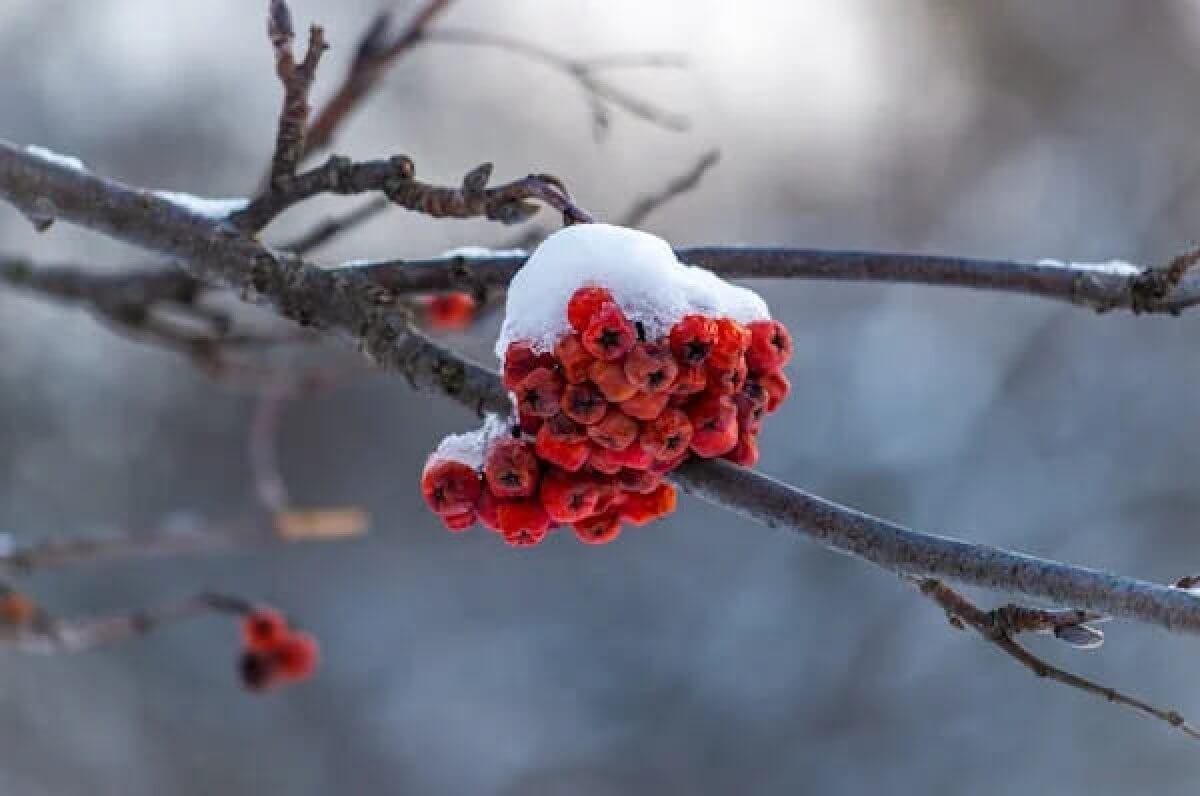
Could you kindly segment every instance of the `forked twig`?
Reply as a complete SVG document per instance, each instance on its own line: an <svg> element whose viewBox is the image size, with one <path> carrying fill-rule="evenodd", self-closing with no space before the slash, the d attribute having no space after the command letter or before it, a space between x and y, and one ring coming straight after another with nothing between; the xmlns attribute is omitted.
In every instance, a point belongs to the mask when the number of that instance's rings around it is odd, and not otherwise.
<svg viewBox="0 0 1200 796"><path fill-rule="evenodd" d="M1103 639L1095 629L1087 627L1086 623L1100 618L1099 614L1083 611L1047 611L1011 605L990 611L981 609L961 594L937 579L915 579L921 593L940 605L955 626L961 629L964 623L972 628L984 639L997 647L1039 677L1054 681L1127 707L1176 728L1192 739L1200 740L1200 730L1189 724L1179 712L1156 707L1144 701L1046 662L1018 643L1013 637L1020 632L1052 632L1078 646L1096 646L1099 642L1084 644L1071 642L1072 638ZM1074 635L1081 628L1088 628L1081 635Z"/></svg>

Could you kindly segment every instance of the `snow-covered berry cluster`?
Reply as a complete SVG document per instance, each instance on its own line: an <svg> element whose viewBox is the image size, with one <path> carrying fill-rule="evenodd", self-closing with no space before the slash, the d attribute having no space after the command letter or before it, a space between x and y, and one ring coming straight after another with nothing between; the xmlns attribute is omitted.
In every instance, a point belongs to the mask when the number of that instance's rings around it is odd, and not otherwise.
<svg viewBox="0 0 1200 796"><path fill-rule="evenodd" d="M295 630L279 612L269 608L258 608L242 617L241 629L243 650L239 658L238 669L243 685L251 691L261 691L282 685L298 682L313 676L319 661L319 649L316 639L310 634Z"/></svg>
<svg viewBox="0 0 1200 796"><path fill-rule="evenodd" d="M514 398L514 416L508 423L494 418L476 433L449 437L430 458L422 477L423 497L449 530L462 532L478 521L515 546L537 545L552 528L570 525L580 540L595 544L613 540L624 522L640 526L673 512L677 493L663 478L691 456L726 459L751 467L758 459L757 438L764 415L780 407L791 387L782 369L791 357L792 343L785 326L767 316L765 304L752 292L724 283L709 272L681 265L665 242L644 233L601 225L585 225L564 230L546 240L514 280L499 346L504 384Z"/></svg>

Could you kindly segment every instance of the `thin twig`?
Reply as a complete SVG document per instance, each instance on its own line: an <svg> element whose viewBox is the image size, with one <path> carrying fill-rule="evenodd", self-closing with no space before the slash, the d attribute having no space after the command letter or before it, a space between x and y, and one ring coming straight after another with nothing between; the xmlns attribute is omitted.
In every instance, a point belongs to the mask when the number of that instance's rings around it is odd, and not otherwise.
<svg viewBox="0 0 1200 796"><path fill-rule="evenodd" d="M436 218L466 218L481 217L507 224L521 223L532 217L538 209L535 199L561 212L565 223L588 222L592 217L574 203L562 182L552 175L535 174L500 185L488 187L493 165L486 162L468 172L459 187L436 186L416 179L414 162L406 156L395 156L390 159L355 163L347 158L334 156L321 166L295 176L276 180L271 191L256 198L244 209L229 216L229 222L243 231L257 232L290 207L321 194L349 195L380 192L393 204Z"/></svg>
<svg viewBox="0 0 1200 796"><path fill-rule="evenodd" d="M28 615L28 621L0 624L0 648L7 647L21 652L43 654L77 653L143 636L161 627L209 614L241 616L253 609L253 603L238 597L214 593L200 593L187 598L142 611L83 619L61 619L53 617L38 608Z"/></svg>
<svg viewBox="0 0 1200 796"><path fill-rule="evenodd" d="M1030 628L1006 619L1004 611L984 611L961 594L935 579L923 579L917 584L921 593L939 604L957 627L964 623L971 627L984 639L994 645L1031 671L1036 676L1054 681L1127 707L1178 729L1192 739L1200 740L1200 730L1189 724L1179 712L1160 708L1044 661L1014 640L1014 634L1030 629L1042 629L1036 619L1028 620L1036 627ZM1016 616L1037 616L1032 610L1009 606L1009 614ZM1022 611L1033 612L1026 615Z"/></svg>
<svg viewBox="0 0 1200 796"><path fill-rule="evenodd" d="M442 27L426 32L425 39L434 42L494 48L539 62L568 76L578 84L589 101L595 134L599 137L610 125L608 106L617 107L640 119L668 130L683 131L690 127L690 120L684 115L672 112L604 80L599 73L612 68L646 67L655 68L687 66L683 56L672 54L620 54L581 59L558 53L530 42L495 33Z"/></svg>
<svg viewBox="0 0 1200 796"><path fill-rule="evenodd" d="M276 74L284 88L284 99L279 118L275 147L270 172L270 185L293 175L305 150L304 142L309 111L308 98L321 56L328 47L321 26L311 26L306 53L303 60L297 64L293 50L294 32L290 10L284 0L270 0L267 25L269 39L275 52Z"/></svg>
<svg viewBox="0 0 1200 796"><path fill-rule="evenodd" d="M354 58L345 77L330 99L316 115L308 131L303 152L304 156L329 148L335 134L349 116L377 85L389 67L422 40L429 25L451 5L451 0L427 0L418 10L407 25L395 35L391 34L391 15L387 12L380 13L371 23L361 38Z"/></svg>
<svg viewBox="0 0 1200 796"><path fill-rule="evenodd" d="M714 149L702 154L694 164L685 172L672 178L660 189L637 199L615 222L619 225L629 227L641 227L650 215L673 200L697 188L704 177L719 161L719 151ZM532 228L520 236L511 240L499 248L506 249L518 249L531 251L550 233L542 228ZM494 288L491 292L492 296L504 294L502 289Z"/></svg>
<svg viewBox="0 0 1200 796"><path fill-rule="evenodd" d="M278 248L300 255L305 255L325 245L340 236L355 229L376 217L392 205L386 198L375 198L342 215L329 218L320 222L307 232L292 241L281 244Z"/></svg>

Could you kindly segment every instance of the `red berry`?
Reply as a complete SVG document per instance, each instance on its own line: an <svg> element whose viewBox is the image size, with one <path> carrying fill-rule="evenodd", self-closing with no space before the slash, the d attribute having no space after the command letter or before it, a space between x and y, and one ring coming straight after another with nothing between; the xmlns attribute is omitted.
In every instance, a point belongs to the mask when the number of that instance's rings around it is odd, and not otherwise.
<svg viewBox="0 0 1200 796"><path fill-rule="evenodd" d="M628 521L635 525L644 525L668 515L675 510L677 497L674 487L668 483L661 483L655 490L647 494L629 493L625 502L619 509L621 519Z"/></svg>
<svg viewBox="0 0 1200 796"><path fill-rule="evenodd" d="M500 528L500 532L509 545L517 547L532 546L541 542L549 532L550 519L539 501L530 497L516 500L498 500L497 511L497 523Z"/></svg>
<svg viewBox="0 0 1200 796"><path fill-rule="evenodd" d="M486 458L484 472L490 490L496 497L505 498L526 497L535 494L539 473L539 465L532 447L525 441L514 439L501 439L493 445Z"/></svg>
<svg viewBox="0 0 1200 796"><path fill-rule="evenodd" d="M530 415L546 418L558 413L560 407L563 384L559 376L551 369L540 367L534 370L519 383L515 391L518 401L518 408Z"/></svg>
<svg viewBox="0 0 1200 796"><path fill-rule="evenodd" d="M578 539L585 544L599 545L609 543L618 537L620 532L620 518L614 513L602 513L574 523L572 527Z"/></svg>
<svg viewBox="0 0 1200 796"><path fill-rule="evenodd" d="M241 623L241 628L243 643L247 649L256 652L263 652L272 648L282 640L289 632L287 620L280 613L270 608L258 608L246 614Z"/></svg>
<svg viewBox="0 0 1200 796"><path fill-rule="evenodd" d="M641 444L658 460L670 460L687 453L693 434L692 424L685 412L679 409L672 408L664 411L656 418L644 425L640 438Z"/></svg>
<svg viewBox="0 0 1200 796"><path fill-rule="evenodd" d="M688 366L681 367L672 388L673 395L686 397L704 391L707 385L708 377L708 369L700 365Z"/></svg>
<svg viewBox="0 0 1200 796"><path fill-rule="evenodd" d="M618 475L617 481L623 491L647 494L654 491L661 482L661 475L652 471L637 469L623 469Z"/></svg>
<svg viewBox="0 0 1200 796"><path fill-rule="evenodd" d="M624 363L625 375L629 382L643 392L654 393L670 390L678 373L678 366L666 345L660 343L644 342L635 344L629 352Z"/></svg>
<svg viewBox="0 0 1200 796"><path fill-rule="evenodd" d="M562 368L564 377L567 383L576 384L586 381L588 377L588 368L595 359L583 346L578 335L570 334L561 338L555 347L555 354Z"/></svg>
<svg viewBox="0 0 1200 796"><path fill-rule="evenodd" d="M651 471L660 474L667 474L679 467L688 457L690 451L686 451L672 459L656 461L654 465L651 467Z"/></svg>
<svg viewBox="0 0 1200 796"><path fill-rule="evenodd" d="M763 372L776 370L786 365L792 355L792 341L789 333L783 324L774 320L763 320L750 323L751 342L745 356L750 367L756 371Z"/></svg>
<svg viewBox="0 0 1200 796"><path fill-rule="evenodd" d="M520 432L532 436L536 434L540 429L545 421L545 418L534 415L518 407L517 412L517 425Z"/></svg>
<svg viewBox="0 0 1200 796"><path fill-rule="evenodd" d="M625 468L630 468L640 470L645 470L651 467L656 458L637 441L622 450L610 452L610 459Z"/></svg>
<svg viewBox="0 0 1200 796"><path fill-rule="evenodd" d="M475 315L477 304L473 297L469 294L461 292L456 292L430 297L427 303L428 324L433 328L440 330L462 330L469 326Z"/></svg>
<svg viewBox="0 0 1200 796"><path fill-rule="evenodd" d="M594 357L607 361L615 361L625 355L634 345L637 339L634 326L615 303L609 303L602 306L595 314L582 334L582 342L586 350Z"/></svg>
<svg viewBox="0 0 1200 796"><path fill-rule="evenodd" d="M707 390L711 393L726 395L732 395L741 390L747 376L747 369L744 358L737 362L733 367L726 369L709 369Z"/></svg>
<svg viewBox="0 0 1200 796"><path fill-rule="evenodd" d="M716 321L717 329L717 339L709 355L708 364L710 368L727 369L734 367L742 358L750 344L751 334L745 327L729 318L721 318Z"/></svg>
<svg viewBox="0 0 1200 796"><path fill-rule="evenodd" d="M562 400L562 411L571 419L584 425L589 425L599 422L607 411L608 405L603 393L595 386L589 383L571 384L565 388Z"/></svg>
<svg viewBox="0 0 1200 796"><path fill-rule="evenodd" d="M703 458L712 458L725 454L737 444L738 438L737 413L733 401L725 396L714 396L710 395L701 399L689 407L688 415L693 427L693 434L690 446L692 451Z"/></svg>
<svg viewBox="0 0 1200 796"><path fill-rule="evenodd" d="M609 411L599 423L587 427L588 436L599 446L612 450L621 450L629 446L636 438L639 432L639 427L637 421L619 411Z"/></svg>
<svg viewBox="0 0 1200 796"><path fill-rule="evenodd" d="M759 376L759 380L767 394L765 408L768 413L776 411L782 404L790 392L791 387L790 382L782 372L776 371L769 371Z"/></svg>
<svg viewBox="0 0 1200 796"><path fill-rule="evenodd" d="M574 472L582 468L588 458L590 448L585 430L564 414L559 414L547 420L537 433L535 447L536 452L539 457L567 471Z"/></svg>
<svg viewBox="0 0 1200 796"><path fill-rule="evenodd" d="M503 369L503 383L507 390L515 390L520 382L534 370L539 367L553 368L555 364L554 355L547 353L535 354L528 343L518 342L509 344L504 358Z"/></svg>
<svg viewBox="0 0 1200 796"><path fill-rule="evenodd" d="M753 467L758 461L759 453L755 435L751 433L743 433L739 438L735 447L722 456L724 458L746 468Z"/></svg>
<svg viewBox="0 0 1200 796"><path fill-rule="evenodd" d="M270 653L281 677L287 680L297 681L311 677L319 664L319 647L315 638L308 633L300 632L292 632Z"/></svg>
<svg viewBox="0 0 1200 796"><path fill-rule="evenodd" d="M597 286L585 286L576 290L568 302L567 309L568 322L575 331L583 333L587 328L598 311L606 304L615 302L611 292L605 288Z"/></svg>
<svg viewBox="0 0 1200 796"><path fill-rule="evenodd" d="M636 394L637 388L627 380L624 369L620 363L602 361L598 360L589 367L589 376L592 381L608 401L615 403L627 400Z"/></svg>
<svg viewBox="0 0 1200 796"><path fill-rule="evenodd" d="M588 464L591 469L599 473L606 475L614 475L622 469L622 465L615 457L615 452L599 445L594 444L591 448L588 460Z"/></svg>
<svg viewBox="0 0 1200 796"><path fill-rule="evenodd" d="M702 315L692 315L684 316L670 331L670 349L683 366L696 366L702 364L708 357L717 340L718 335L716 322Z"/></svg>
<svg viewBox="0 0 1200 796"><path fill-rule="evenodd" d="M474 524L477 517L475 511L469 509L469 511L440 515L440 518L445 528L452 532L462 532L471 528Z"/></svg>
<svg viewBox="0 0 1200 796"><path fill-rule="evenodd" d="M594 514L600 495L600 491L594 479L586 476L579 476L553 470L543 479L539 494L543 508L553 521L565 523L576 522Z"/></svg>
<svg viewBox="0 0 1200 796"><path fill-rule="evenodd" d="M608 513L619 507L625 500L625 493L612 478L597 478L598 497L594 515Z"/></svg>
<svg viewBox="0 0 1200 796"><path fill-rule="evenodd" d="M422 476L421 484L423 497L430 508L435 512L442 515L457 514L467 511L473 510L482 490L479 474L472 468L461 462L444 459L439 460L431 459L427 464Z"/></svg>
<svg viewBox="0 0 1200 796"><path fill-rule="evenodd" d="M653 393L640 393L629 399L620 403L621 411L630 416L642 420L651 420L659 416L666 407L671 395L666 392L655 392Z"/></svg>

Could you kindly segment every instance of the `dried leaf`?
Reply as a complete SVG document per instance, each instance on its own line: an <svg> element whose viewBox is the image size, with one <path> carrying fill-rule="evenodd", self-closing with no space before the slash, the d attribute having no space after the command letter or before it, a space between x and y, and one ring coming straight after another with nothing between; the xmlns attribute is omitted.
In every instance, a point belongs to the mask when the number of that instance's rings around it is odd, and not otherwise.
<svg viewBox="0 0 1200 796"><path fill-rule="evenodd" d="M369 523L369 515L359 507L343 507L341 508L305 510L288 510L277 512L274 518L276 532L279 537L289 541L344 538L365 534Z"/></svg>

